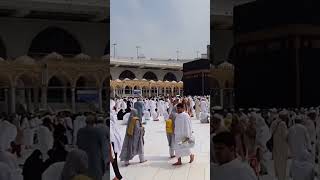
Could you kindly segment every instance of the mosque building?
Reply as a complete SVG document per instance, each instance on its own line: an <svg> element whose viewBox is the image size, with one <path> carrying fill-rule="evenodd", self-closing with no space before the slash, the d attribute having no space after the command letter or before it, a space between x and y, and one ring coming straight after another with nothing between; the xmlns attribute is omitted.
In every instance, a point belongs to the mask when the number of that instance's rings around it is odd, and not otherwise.
<svg viewBox="0 0 320 180"><path fill-rule="evenodd" d="M109 0L90 1L82 0L78 1L44 0L29 1L16 0L12 1L0 1L0 111L9 113L22 112L32 112L40 110L46 110L55 111L64 109L68 109L73 112L77 112L89 110L100 111L104 111L106 105L109 82L109 24L110 20L109 11Z"/></svg>

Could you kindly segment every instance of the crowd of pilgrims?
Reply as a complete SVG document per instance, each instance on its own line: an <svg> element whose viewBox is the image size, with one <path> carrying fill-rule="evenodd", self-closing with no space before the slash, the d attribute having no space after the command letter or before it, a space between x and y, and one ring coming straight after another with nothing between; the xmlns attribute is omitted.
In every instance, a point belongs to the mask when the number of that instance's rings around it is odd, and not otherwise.
<svg viewBox="0 0 320 180"><path fill-rule="evenodd" d="M142 116L144 122L152 120L156 121L161 120L165 120L169 119L169 115L170 115L174 106L179 102L183 104L187 113L192 117L194 116L198 119L202 120L204 123L208 123L209 113L209 103L207 97L203 97L197 96L193 97L189 96L190 97L162 97L146 98L142 98L143 106L143 111L142 109L143 117ZM138 98L117 98L111 101L112 112L115 112L118 120L124 120L126 122L134 103L137 102Z"/></svg>
<svg viewBox="0 0 320 180"><path fill-rule="evenodd" d="M188 139L188 143L192 141L193 133L191 119L193 116L202 123L209 123L209 103L207 97L192 97L173 97L165 98L167 97L149 98L121 98L111 99L110 103L111 133L110 131L111 140L117 148L114 148L115 154L115 163L117 160L117 154L120 154L120 160L125 162L125 166L131 165L128 163L137 155L139 155L140 164L146 161L144 157L144 140L145 130L143 125L147 124L150 121L166 122L166 134L168 141L170 158L176 158L179 160L172 165L182 165L181 157L190 156L190 163L192 163L194 159L194 155L191 151L191 144L189 147L177 145L179 143ZM122 134L114 127L117 120L122 120L122 124L127 125L126 132L124 135L124 140L122 144ZM122 178L117 166L113 164L116 176L119 180Z"/></svg>
<svg viewBox="0 0 320 180"><path fill-rule="evenodd" d="M272 179L285 180L290 177L294 180L313 180L320 175L317 164L320 157L320 115L319 111L320 107L314 108L272 109L259 109L255 108L234 110L234 109L225 110L218 107L212 111L213 116L210 125L211 137L211 178L217 180L255 180L264 176Z"/></svg>
<svg viewBox="0 0 320 180"><path fill-rule="evenodd" d="M144 124L149 120L157 121L161 120L174 119L171 115L178 103L182 104L183 111L190 116L195 116L205 123L209 123L209 108L208 99L199 97L177 98L152 98L148 99L126 98L110 100L110 113L100 114L92 112L73 114L66 111L55 113L15 114L9 115L5 113L0 114L0 180L91 180L101 180L108 172L111 163L115 174L114 180L122 179L117 162L117 154L120 154L120 159L124 161L127 165L128 161L132 159L134 155L139 155L141 162L145 162L142 151L131 152L140 149L135 147L136 144L129 143L128 138L131 132L136 130L136 127L130 125L130 120L140 117L137 122ZM126 113L127 115L127 129L123 143L116 120L123 120ZM141 101L142 106L134 108L137 101ZM170 151L171 156L175 152ZM169 145L171 140L168 138Z"/></svg>
<svg viewBox="0 0 320 180"><path fill-rule="evenodd" d="M110 153L109 121L106 114L99 114L92 112L73 114L69 112L58 112L60 113L30 114L20 114L8 115L4 113L0 115L0 180L92 180L100 180L108 169L111 159Z"/></svg>

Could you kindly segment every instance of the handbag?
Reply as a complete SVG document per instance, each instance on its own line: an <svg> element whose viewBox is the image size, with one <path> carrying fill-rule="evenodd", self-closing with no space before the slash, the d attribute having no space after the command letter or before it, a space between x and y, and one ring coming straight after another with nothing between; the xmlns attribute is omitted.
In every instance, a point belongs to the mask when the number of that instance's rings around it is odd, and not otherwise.
<svg viewBox="0 0 320 180"><path fill-rule="evenodd" d="M181 149L188 148L193 148L195 145L195 137L192 133L191 137L187 137L183 139L185 140L181 140L183 141L177 143L178 147L176 148L183 148Z"/></svg>

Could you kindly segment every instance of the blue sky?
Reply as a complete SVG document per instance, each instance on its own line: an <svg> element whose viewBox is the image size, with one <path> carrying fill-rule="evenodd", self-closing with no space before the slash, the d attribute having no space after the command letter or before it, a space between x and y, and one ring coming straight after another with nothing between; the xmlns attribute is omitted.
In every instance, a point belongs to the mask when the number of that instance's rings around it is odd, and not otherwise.
<svg viewBox="0 0 320 180"><path fill-rule="evenodd" d="M111 33L110 31L111 39L110 44L117 43L116 50L116 56L136 57L136 45L141 46L140 53L144 54L147 58L176 58L177 54L177 49L180 51L179 58L195 58L197 54L196 51L200 51L199 57L201 53L206 53L206 47L210 40L210 0L111 0ZM111 54L113 57L113 47L111 44Z"/></svg>

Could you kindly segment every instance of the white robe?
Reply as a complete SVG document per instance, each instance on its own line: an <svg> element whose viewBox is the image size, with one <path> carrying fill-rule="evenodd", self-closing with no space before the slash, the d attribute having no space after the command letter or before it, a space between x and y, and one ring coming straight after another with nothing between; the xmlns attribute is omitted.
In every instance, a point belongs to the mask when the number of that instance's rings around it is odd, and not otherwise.
<svg viewBox="0 0 320 180"><path fill-rule="evenodd" d="M7 121L2 121L0 124L0 150L6 150L10 148L11 146L11 142L14 141L17 135L17 130L16 126L12 124Z"/></svg>
<svg viewBox="0 0 320 180"><path fill-rule="evenodd" d="M123 123L122 124L126 125L127 124L129 119L130 113L126 113L123 117Z"/></svg>
<svg viewBox="0 0 320 180"><path fill-rule="evenodd" d="M312 149L311 148L312 153L312 157L313 161L315 160L316 142L316 128L313 121L311 119L307 118L304 122L303 124L304 124L308 131L310 137Z"/></svg>
<svg viewBox="0 0 320 180"><path fill-rule="evenodd" d="M83 115L79 116L77 116L73 124L73 144L75 145L77 141L77 134L79 130L80 129L86 126L86 117Z"/></svg>
<svg viewBox="0 0 320 180"><path fill-rule="evenodd" d="M121 152L122 146L122 139L120 131L115 119L114 120L114 116L110 116L110 140L114 145L114 152L118 154L122 153Z"/></svg>
<svg viewBox="0 0 320 180"><path fill-rule="evenodd" d="M239 159L236 159L228 163L224 164L220 166L215 165L211 164L211 175L210 179L217 180L257 180L257 178L252 168L247 165L249 164L240 161Z"/></svg>
<svg viewBox="0 0 320 180"><path fill-rule="evenodd" d="M312 157L311 153L308 151L311 151L311 144L309 135L307 131L306 127L300 124L294 124L289 130L288 137L288 141L289 145L292 155L292 162L290 170L290 174L293 179L294 180L313 180L314 178L313 164Z"/></svg>
<svg viewBox="0 0 320 180"><path fill-rule="evenodd" d="M65 163L66 162L59 162L55 163L50 166L43 172L42 176L42 180L60 180L61 178L60 176L63 170Z"/></svg>
<svg viewBox="0 0 320 180"><path fill-rule="evenodd" d="M17 158L12 154L6 151L0 151L0 162L2 162L8 165L9 168L15 171L17 171L19 168Z"/></svg>
<svg viewBox="0 0 320 180"><path fill-rule="evenodd" d="M21 127L23 130L23 143L25 146L29 146L33 145L33 142L34 132L28 119L26 118L25 117L22 121Z"/></svg>
<svg viewBox="0 0 320 180"><path fill-rule="evenodd" d="M200 103L200 108L202 113L208 113L208 105L206 101L204 100L203 99Z"/></svg>
<svg viewBox="0 0 320 180"><path fill-rule="evenodd" d="M72 140L73 132L72 134L73 127L73 123L71 118L69 117L68 117L64 118L64 119L66 130L66 135L68 139L68 143L71 144L72 144ZM71 130L67 129L70 128L71 128Z"/></svg>
<svg viewBox="0 0 320 180"><path fill-rule="evenodd" d="M183 148L179 147L178 143L182 142L185 138L191 138L192 136L192 126L191 122L190 117L186 112L181 112L183 113L176 114L176 117L174 123L175 123L174 130L175 140L175 144L174 149L177 157L180 157L187 156L191 155L191 148Z"/></svg>
<svg viewBox="0 0 320 180"><path fill-rule="evenodd" d="M48 150L52 149L54 141L53 134L48 128L44 126L40 126L39 129L39 150L41 151L44 158L43 157L44 161L48 156L47 155Z"/></svg>
<svg viewBox="0 0 320 180"><path fill-rule="evenodd" d="M116 106L116 102L114 100L110 100L110 109L112 109Z"/></svg>
<svg viewBox="0 0 320 180"><path fill-rule="evenodd" d="M148 121L149 120L151 120L151 115L149 111L145 110L144 113L143 118Z"/></svg>
<svg viewBox="0 0 320 180"><path fill-rule="evenodd" d="M2 162L0 162L0 180L15 180L13 176L14 176L12 171L11 170L8 165Z"/></svg>

